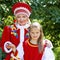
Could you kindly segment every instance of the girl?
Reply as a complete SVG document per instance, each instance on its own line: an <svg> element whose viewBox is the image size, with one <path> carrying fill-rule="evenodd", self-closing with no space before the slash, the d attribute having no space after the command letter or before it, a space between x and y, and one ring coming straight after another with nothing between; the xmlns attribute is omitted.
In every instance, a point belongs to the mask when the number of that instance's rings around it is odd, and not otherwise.
<svg viewBox="0 0 60 60"><path fill-rule="evenodd" d="M40 24L36 22L35 21L32 25L31 23L30 30L30 34L29 32L30 37L28 41L27 39L24 43L24 60L55 60L53 52L50 48L46 47L46 44L43 44L43 32L42 28Z"/></svg>

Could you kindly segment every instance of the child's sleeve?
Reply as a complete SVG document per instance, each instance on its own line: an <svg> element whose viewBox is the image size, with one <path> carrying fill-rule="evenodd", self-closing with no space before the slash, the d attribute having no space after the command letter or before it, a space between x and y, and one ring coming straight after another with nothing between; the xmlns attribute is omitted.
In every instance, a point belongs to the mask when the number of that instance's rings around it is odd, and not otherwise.
<svg viewBox="0 0 60 60"><path fill-rule="evenodd" d="M43 42L46 46L47 47L52 49L53 47L53 45L51 41L47 39L43 40Z"/></svg>
<svg viewBox="0 0 60 60"><path fill-rule="evenodd" d="M53 52L52 49L51 49L47 47L46 47L42 57L42 60L55 60L55 57Z"/></svg>

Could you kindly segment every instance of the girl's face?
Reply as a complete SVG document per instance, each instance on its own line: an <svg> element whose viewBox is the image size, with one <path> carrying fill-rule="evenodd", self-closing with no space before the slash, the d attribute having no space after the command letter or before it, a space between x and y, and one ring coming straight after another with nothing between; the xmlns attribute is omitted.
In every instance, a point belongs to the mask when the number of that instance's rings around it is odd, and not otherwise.
<svg viewBox="0 0 60 60"><path fill-rule="evenodd" d="M16 16L17 23L22 26L24 26L28 21L28 17L27 16L23 14L20 14Z"/></svg>
<svg viewBox="0 0 60 60"><path fill-rule="evenodd" d="M40 36L40 29L39 29L35 27L33 28L31 28L30 33L31 39L34 40L38 40L38 39Z"/></svg>

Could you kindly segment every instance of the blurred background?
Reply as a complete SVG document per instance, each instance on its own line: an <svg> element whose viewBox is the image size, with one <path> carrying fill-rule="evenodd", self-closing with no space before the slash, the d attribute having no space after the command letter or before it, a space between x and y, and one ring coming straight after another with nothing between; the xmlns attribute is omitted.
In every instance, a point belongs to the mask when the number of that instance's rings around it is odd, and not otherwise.
<svg viewBox="0 0 60 60"><path fill-rule="evenodd" d="M38 22L42 25L45 37L47 39L51 40L51 41L53 44L54 48L53 49L55 56L56 59L54 60L60 60L60 0L0 0L0 40L1 42L1 38L4 26L13 24L14 22L13 23L14 19L14 15L12 13L11 9L13 4L20 1L20 2L24 2L28 3L31 7L32 9L32 13L30 17L31 22L37 21ZM2 59L4 58L6 54L3 52L2 51L0 46L0 60L4 60Z"/></svg>

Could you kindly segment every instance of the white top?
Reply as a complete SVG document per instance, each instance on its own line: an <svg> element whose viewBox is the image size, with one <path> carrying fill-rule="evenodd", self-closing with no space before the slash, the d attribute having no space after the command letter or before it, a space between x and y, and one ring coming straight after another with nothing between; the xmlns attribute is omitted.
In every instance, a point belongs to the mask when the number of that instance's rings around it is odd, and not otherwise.
<svg viewBox="0 0 60 60"><path fill-rule="evenodd" d="M46 47L43 55L42 60L55 60L55 57L53 52L52 49L51 49L47 47Z"/></svg>

